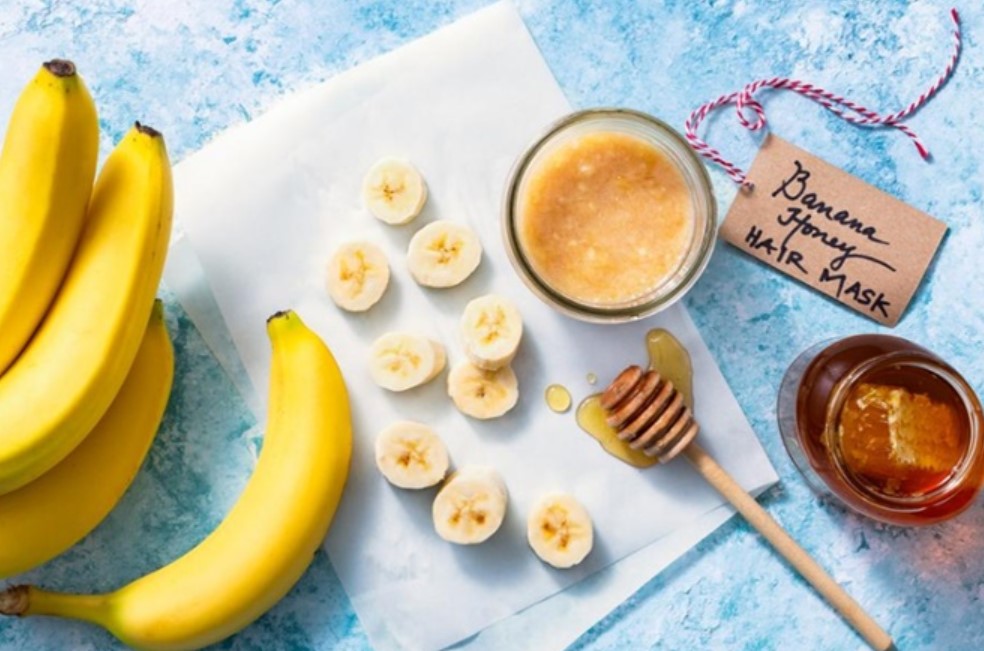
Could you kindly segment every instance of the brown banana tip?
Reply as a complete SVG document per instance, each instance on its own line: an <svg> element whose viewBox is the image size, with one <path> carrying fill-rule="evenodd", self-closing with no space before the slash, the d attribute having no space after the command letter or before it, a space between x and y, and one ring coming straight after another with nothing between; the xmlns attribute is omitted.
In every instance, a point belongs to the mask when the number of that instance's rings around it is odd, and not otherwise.
<svg viewBox="0 0 984 651"><path fill-rule="evenodd" d="M147 125L143 124L139 121L135 121L135 128L141 133L145 135L149 136L153 138L159 138L162 134L157 130Z"/></svg>
<svg viewBox="0 0 984 651"><path fill-rule="evenodd" d="M0 615L13 616L21 616L25 614L28 608L29 602L29 588L25 585L19 585L17 586L12 586L0 593Z"/></svg>
<svg viewBox="0 0 984 651"><path fill-rule="evenodd" d="M55 76L64 78L76 75L76 66L72 61L65 59L53 59L43 63L43 67Z"/></svg>
<svg viewBox="0 0 984 651"><path fill-rule="evenodd" d="M276 319L286 317L290 314L291 310L280 310L275 313L269 317L268 316L267 322L268 324L272 321Z"/></svg>

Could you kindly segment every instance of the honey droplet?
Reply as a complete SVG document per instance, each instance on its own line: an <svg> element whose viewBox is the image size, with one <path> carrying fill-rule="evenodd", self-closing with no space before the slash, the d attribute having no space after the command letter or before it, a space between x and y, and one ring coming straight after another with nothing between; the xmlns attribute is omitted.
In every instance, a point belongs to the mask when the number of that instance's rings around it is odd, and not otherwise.
<svg viewBox="0 0 984 651"><path fill-rule="evenodd" d="M557 413L565 413L570 409L572 402L571 394L564 386L557 384L553 384L548 386L545 392L545 399L548 406L551 410Z"/></svg>
<svg viewBox="0 0 984 651"><path fill-rule="evenodd" d="M681 393L686 404L693 409L693 373L690 355L686 349L671 333L664 329L653 329L646 334L646 345L650 360L649 367L671 382Z"/></svg>
<svg viewBox="0 0 984 651"><path fill-rule="evenodd" d="M659 462L657 458L647 456L643 452L632 449L626 442L619 439L615 430L606 423L606 413L600 402L600 393L585 398L576 409L576 421L583 430L598 441L602 448L617 458L635 467L644 468L654 465Z"/></svg>

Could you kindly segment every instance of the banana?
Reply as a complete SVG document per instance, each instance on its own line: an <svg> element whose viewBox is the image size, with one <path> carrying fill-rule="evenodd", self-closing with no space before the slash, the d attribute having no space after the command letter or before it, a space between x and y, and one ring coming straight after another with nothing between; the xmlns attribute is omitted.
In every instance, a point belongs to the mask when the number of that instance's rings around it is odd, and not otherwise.
<svg viewBox="0 0 984 651"><path fill-rule="evenodd" d="M446 366L446 352L441 344L418 335L402 332L391 332L381 336L370 346L370 357L369 370L374 381L381 387L394 392L405 391L428 382L437 376Z"/></svg>
<svg viewBox="0 0 984 651"><path fill-rule="evenodd" d="M432 514L436 532L445 540L458 544L477 544L485 541L498 530L504 519L508 501L508 492L500 475L492 468L481 466L467 466L452 475L440 490L433 503Z"/></svg>
<svg viewBox="0 0 984 651"><path fill-rule="evenodd" d="M97 181L78 248L58 294L45 319L15 364L0 379L0 495L17 489L43 474L70 453L95 426L119 391L137 353L153 303L169 241L172 211L171 172L162 135L138 123L107 159Z"/></svg>
<svg viewBox="0 0 984 651"><path fill-rule="evenodd" d="M385 428L377 437L375 443L375 460L380 471L389 482L400 488L417 489L434 486L445 478L449 464L448 451L440 436L431 428L423 424L410 421L398 421Z"/></svg>
<svg viewBox="0 0 984 651"><path fill-rule="evenodd" d="M328 264L327 289L333 301L342 309L352 312L362 312L368 310L380 300L388 286L390 275L390 271L385 254L378 246L368 242L353 242L342 245L334 254Z"/></svg>
<svg viewBox="0 0 984 651"><path fill-rule="evenodd" d="M444 220L440 220L431 223L419 230L411 239L408 250L408 267L415 280L422 286L437 288L446 288L460 284L473 273L481 261L482 247L478 236L467 226Z"/></svg>
<svg viewBox="0 0 984 651"><path fill-rule="evenodd" d="M527 538L532 549L541 560L556 568L568 568L579 564L589 553L593 546L593 527L591 519L585 508L571 495L559 492L543 495L530 511L527 524Z"/></svg>
<svg viewBox="0 0 984 651"><path fill-rule="evenodd" d="M518 381L511 367L507 366L491 371L479 368L467 360L456 365L448 375L448 393L455 405L462 413L477 419L489 419L502 416L513 408L518 400Z"/></svg>
<svg viewBox="0 0 984 651"><path fill-rule="evenodd" d="M363 200L366 207L376 218L388 224L399 225L409 223L419 214L427 200L427 187L419 171L409 162L394 158L384 158L373 165L366 175L363 182Z"/></svg>
<svg viewBox="0 0 984 651"><path fill-rule="evenodd" d="M0 497L0 579L29 570L61 554L93 530L113 509L134 479L155 437L169 397L173 376L174 355L163 317L163 305L157 301L135 360L119 393L106 413L86 439L65 459L38 479L17 490Z"/></svg>
<svg viewBox="0 0 984 651"><path fill-rule="evenodd" d="M273 349L271 368L267 432L254 474L226 519L199 545L173 563L109 594L91 595L57 593L26 586L13 587L0 594L0 615L52 615L85 620L105 627L127 645L146 650L177 651L199 649L233 635L263 614L286 594L306 570L329 527L346 483L352 448L352 433L348 396L340 370L327 346L291 311L274 314L267 326Z"/></svg>
<svg viewBox="0 0 984 651"><path fill-rule="evenodd" d="M486 295L468 302L459 325L465 353L474 366L487 370L496 370L508 365L514 357L518 349L523 331L522 317L514 304L504 297L496 295Z"/></svg>
<svg viewBox="0 0 984 651"><path fill-rule="evenodd" d="M87 88L70 61L55 60L46 62L24 90L14 108L8 127L0 160L0 375L14 361L38 326L55 295L72 258L83 224L95 174L99 139L96 109Z"/></svg>

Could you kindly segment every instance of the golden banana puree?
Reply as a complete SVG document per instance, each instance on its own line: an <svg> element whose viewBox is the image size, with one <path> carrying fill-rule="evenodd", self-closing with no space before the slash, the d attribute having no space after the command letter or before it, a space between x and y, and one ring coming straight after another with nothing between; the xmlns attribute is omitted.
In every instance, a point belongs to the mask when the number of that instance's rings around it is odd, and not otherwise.
<svg viewBox="0 0 984 651"><path fill-rule="evenodd" d="M608 306L628 303L642 298L660 286L678 270L690 246L694 228L694 211L688 186L679 168L654 146L634 136L613 132L597 132L583 135L559 146L531 171L530 179L521 198L519 240L533 271L556 292L583 304Z"/></svg>

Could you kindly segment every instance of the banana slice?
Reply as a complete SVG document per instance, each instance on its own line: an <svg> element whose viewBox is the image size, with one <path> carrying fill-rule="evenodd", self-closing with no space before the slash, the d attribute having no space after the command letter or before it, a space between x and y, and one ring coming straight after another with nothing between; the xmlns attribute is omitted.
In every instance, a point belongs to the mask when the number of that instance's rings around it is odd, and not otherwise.
<svg viewBox="0 0 984 651"><path fill-rule="evenodd" d="M458 544L477 544L485 541L498 530L504 518L508 501L507 489L500 475L492 468L481 466L468 466L453 474L440 490L433 503L432 513L436 532L445 540Z"/></svg>
<svg viewBox="0 0 984 651"><path fill-rule="evenodd" d="M463 413L477 419L489 419L501 416L513 408L518 401L518 382L515 374L509 365L494 371L479 368L467 360L456 365L448 375L448 392L457 408Z"/></svg>
<svg viewBox="0 0 984 651"><path fill-rule="evenodd" d="M408 252L408 267L413 277L419 284L427 287L444 288L458 285L474 272L481 260L482 248L479 238L471 229L464 225L444 220L440 220L431 223L419 230L410 241Z"/></svg>
<svg viewBox="0 0 984 651"><path fill-rule="evenodd" d="M390 425L377 436L375 443L375 460L380 471L389 482L401 488L418 489L433 486L443 480L448 470L449 458L446 446L437 433L426 425L411 421L399 421Z"/></svg>
<svg viewBox="0 0 984 651"><path fill-rule="evenodd" d="M591 519L584 507L572 495L556 492L543 495L532 509L528 517L527 530L528 541L533 550L540 559L556 568L568 568L578 564L586 557L593 547L593 527Z"/></svg>
<svg viewBox="0 0 984 651"><path fill-rule="evenodd" d="M488 370L496 370L509 364L515 355L521 340L523 329L522 318L517 308L506 298L496 295L487 295L472 300L465 308L460 327L465 352L471 362L477 367Z"/></svg>
<svg viewBox="0 0 984 651"><path fill-rule="evenodd" d="M378 302L387 288L390 277L390 271L385 254L379 247L371 243L359 241L343 244L335 252L329 262L327 274L327 291L334 302L342 309L353 312L362 312L367 310Z"/></svg>
<svg viewBox="0 0 984 651"><path fill-rule="evenodd" d="M436 377L446 365L446 355L442 345L425 337L413 334L400 332L391 332L381 336L371 345L369 370L374 381L380 386L391 391L400 392L416 387Z"/></svg>
<svg viewBox="0 0 984 651"><path fill-rule="evenodd" d="M437 377L442 372L446 366L447 360L446 352L444 346L437 342L432 340L429 340L433 349L435 358L433 368L425 380L425 383L430 381Z"/></svg>
<svg viewBox="0 0 984 651"><path fill-rule="evenodd" d="M394 158L384 158L375 163L365 176L363 183L363 198L366 208L378 219L388 224L399 225L408 223L420 213L427 199L427 188L423 178L417 169L407 161Z"/></svg>

